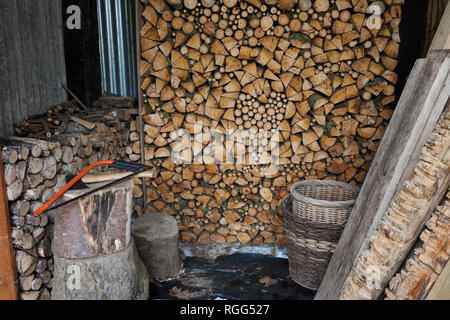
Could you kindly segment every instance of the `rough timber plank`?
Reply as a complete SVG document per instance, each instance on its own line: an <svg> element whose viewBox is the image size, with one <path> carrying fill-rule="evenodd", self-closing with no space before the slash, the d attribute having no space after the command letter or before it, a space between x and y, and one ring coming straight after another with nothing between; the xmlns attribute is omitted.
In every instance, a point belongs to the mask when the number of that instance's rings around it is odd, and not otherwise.
<svg viewBox="0 0 450 320"><path fill-rule="evenodd" d="M417 163L414 168L412 175L403 182L400 190L390 204L376 230L371 236L369 248L363 251L354 264L342 290L340 298L346 300L375 299L380 298L384 290L388 285L390 280L399 269L424 228L432 213L442 199L450 184L450 160L448 156L450 149L450 119L449 106L447 106L422 150ZM412 297L405 297L405 299L420 299L420 293L427 290L418 283L411 289ZM438 254L427 261L430 266L436 266L436 272L439 271L438 263L441 259ZM442 243L440 246L444 247L449 233L444 231L443 239L432 239L433 244ZM427 225L432 228L432 222ZM426 239L425 233L421 239ZM440 224L446 224L445 220Z"/></svg>
<svg viewBox="0 0 450 320"><path fill-rule="evenodd" d="M0 160L0 300L17 300L17 281L16 268L13 248L12 247L11 230L6 188L3 172L3 164Z"/></svg>
<svg viewBox="0 0 450 320"><path fill-rule="evenodd" d="M145 163L144 140L143 102L142 94L138 93L138 106L139 110L138 123L138 128L140 145L140 149L141 163L143 164ZM144 24L142 19L140 19L143 11L143 7L138 0L135 1L136 29L136 47L137 45L136 54L136 61L140 62L141 44L141 37L139 32ZM142 178L142 182L144 205L144 213L146 212L147 202L147 186L145 182L145 178ZM136 64L138 80L138 89L142 84L142 78L139 71L139 62Z"/></svg>
<svg viewBox="0 0 450 320"><path fill-rule="evenodd" d="M363 250L367 249L371 236L376 229L382 217L404 181L410 176L426 140L434 128L448 100L448 91L450 87L450 78L449 74L450 60L447 52L443 57L423 59L417 61L412 71L392 119L379 148L337 248L328 268L320 288L315 299L338 299L346 279L350 272L355 261Z"/></svg>
<svg viewBox="0 0 450 320"><path fill-rule="evenodd" d="M448 3L442 17L440 23L430 47L429 52L436 50L441 50L450 49L450 6Z"/></svg>
<svg viewBox="0 0 450 320"><path fill-rule="evenodd" d="M0 78L2 85L0 89L0 107L2 116L0 118L0 135L8 135L13 133L12 123L21 121L24 116L43 112L43 106L54 105L63 101L67 98L65 91L61 88L60 83L66 79L63 33L62 1L53 1L49 0L35 1L27 0L21 1L5 0L0 3L0 70Z"/></svg>
<svg viewBox="0 0 450 320"><path fill-rule="evenodd" d="M448 262L446 266L440 275L430 292L426 299L427 300L450 300L450 262Z"/></svg>

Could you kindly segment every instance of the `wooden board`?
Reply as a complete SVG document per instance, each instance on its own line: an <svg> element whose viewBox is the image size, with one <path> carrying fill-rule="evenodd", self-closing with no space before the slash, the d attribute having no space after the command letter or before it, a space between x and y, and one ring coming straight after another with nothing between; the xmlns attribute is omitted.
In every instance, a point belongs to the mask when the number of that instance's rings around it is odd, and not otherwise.
<svg viewBox="0 0 450 320"><path fill-rule="evenodd" d="M18 290L17 279L17 272L14 255L14 251L12 245L11 230L9 212L5 181L3 172L4 172L2 160L0 163L0 300L17 300L18 298L17 294Z"/></svg>
<svg viewBox="0 0 450 320"><path fill-rule="evenodd" d="M138 98L138 103L139 115L137 120L138 124L137 128L139 133L140 149L141 163L144 164L145 162L144 142L143 109L143 98L141 93L139 89ZM141 58L140 54L141 52L141 38L139 32L143 25L143 21L141 17L143 10L143 8L139 0L135 0L136 30L136 41L137 51L136 49L137 60L135 60L139 62ZM146 212L147 200L147 195L145 179L142 177L142 187L144 203L144 213ZM142 78L140 75L139 63L137 63L137 67L138 87L140 87L142 83Z"/></svg>
<svg viewBox="0 0 450 320"><path fill-rule="evenodd" d="M433 51L438 50L450 49L450 6L448 3L445 10L445 11L441 19L441 21L432 43L429 49L429 53Z"/></svg>
<svg viewBox="0 0 450 320"><path fill-rule="evenodd" d="M41 112L44 106L56 104L66 100L67 96L64 90L60 85L61 81L66 81L66 68L64 51L63 32L65 28L65 22L62 13L66 10L61 1L56 2L51 0L35 1L22 1L6 0L1 3L0 22L2 26L2 32L0 32L0 71L2 82L0 89L0 106L1 111L0 124L0 135L9 135L13 133L13 123L22 120L24 116Z"/></svg>
<svg viewBox="0 0 450 320"><path fill-rule="evenodd" d="M450 262L448 262L446 266L440 275L429 294L426 299L427 300L450 300Z"/></svg>
<svg viewBox="0 0 450 320"><path fill-rule="evenodd" d="M392 119L379 148L337 248L315 299L338 299L346 279L350 272L355 261L363 250L367 249L372 235L392 200L396 195L403 183L411 174L423 145L435 126L447 102L450 83L449 71L450 65L449 53L445 53L445 57L434 57L417 61L412 71Z"/></svg>

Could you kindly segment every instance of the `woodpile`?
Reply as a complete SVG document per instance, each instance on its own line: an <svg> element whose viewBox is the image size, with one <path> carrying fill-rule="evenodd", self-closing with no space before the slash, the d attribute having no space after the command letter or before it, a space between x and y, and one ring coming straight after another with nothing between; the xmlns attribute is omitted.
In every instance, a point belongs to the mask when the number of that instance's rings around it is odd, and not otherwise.
<svg viewBox="0 0 450 320"><path fill-rule="evenodd" d="M424 300L448 262L450 257L449 241L450 227L450 192L448 192L444 201L443 205L438 207L428 221L425 229L420 236L421 244L418 248L414 249L414 256L406 261L406 265L389 281L389 288L385 290L387 300Z"/></svg>
<svg viewBox="0 0 450 320"><path fill-rule="evenodd" d="M65 103L47 108L46 113L32 116L26 116L23 121L14 124L14 131L19 136L24 136L35 135L50 138L53 134L57 135L65 131L65 128L70 120L71 115L80 111L81 109L74 101L70 101Z"/></svg>
<svg viewBox="0 0 450 320"><path fill-rule="evenodd" d="M46 113L27 117L21 122L15 124L15 131L18 136L40 139L47 141L59 142L61 146L63 167L63 173L73 175L83 169L80 159L87 159L87 165L103 160L123 160L133 162L141 161L140 139L136 103L135 98L123 97L105 92L99 99L93 103L93 109L83 110L73 101L68 102L48 108ZM142 214L143 210L143 195L141 179L135 179L135 198L140 199L136 207L136 211ZM42 123L47 123L48 131L43 130ZM40 171L38 166L35 173Z"/></svg>
<svg viewBox="0 0 450 320"><path fill-rule="evenodd" d="M52 287L53 259L51 245L53 223L46 213L37 218L32 214L66 184L66 177L77 174L89 165L100 160L127 160L136 161L140 159L133 152L127 153L127 149L137 133L134 106L134 102L107 95L97 102L97 108L88 112L78 111L76 107L66 104L48 109L58 111L30 117L16 127L16 131L28 136L18 137L0 137L0 142L11 217L12 233L20 282L21 299L49 299ZM49 126L50 131L46 132L36 129L31 119L46 119L52 113L52 119L67 119L65 129L61 131ZM138 213L143 213L143 203L139 203L142 193L138 185L134 190L137 201L135 208ZM142 184L141 180L137 179L138 183Z"/></svg>
<svg viewBox="0 0 450 320"><path fill-rule="evenodd" d="M294 182L304 179L331 179L359 185L363 182L381 138L393 112L392 105L395 99L396 69L400 41L399 30L403 0L373 1L360 0L212 1L141 0L142 6L141 51L140 70L145 138L145 162L158 168L157 178L146 180L149 211L168 213L178 218L182 240L201 243L234 242L260 244L284 243L280 204L288 189ZM184 130L193 135L199 130L195 123L220 133L246 130L251 135L267 132L268 141L277 140L275 148L263 138L258 146L240 140L229 143L209 138L206 130L201 138L182 139L178 133ZM218 160L232 149L242 163L218 164ZM260 145L277 158L278 166L269 165ZM175 163L171 156L172 151L183 154L180 158L185 164Z"/></svg>
<svg viewBox="0 0 450 320"><path fill-rule="evenodd" d="M16 253L16 260L19 277L21 299L49 299L52 285L53 260L51 250L51 223L48 216L35 217L31 214L44 202L48 200L55 193L52 188L57 184L59 175L63 165L67 166L74 163L73 168L78 164L74 160L72 149L62 148L60 144L26 138L1 138L0 143L3 147L2 156L4 164L9 205L11 216L12 233L13 243ZM62 164L63 152L65 160L71 159L70 163Z"/></svg>
<svg viewBox="0 0 450 320"><path fill-rule="evenodd" d="M423 229L423 224L428 220L428 227L435 233L431 234L427 230L423 232L421 237L426 243L426 249L416 251L420 255L419 260L429 258L426 262L428 268L436 268L434 272L438 272L443 269L448 259L448 211L445 207L438 218L439 211L429 220L428 212L437 206L430 208L430 203L440 202L443 195L439 196L443 188L444 195L448 190L450 179L448 174L450 167L448 155L450 147L450 113L447 106L438 123L423 148L412 175L403 185L401 190L389 205L370 241L369 249L363 251L354 264L341 293L341 299L377 299L379 295L388 285L391 279L391 288L394 292L386 291L388 298L394 298L397 293L400 299L404 293L406 298L426 293L417 291L419 287L411 287L409 292L404 292L409 286L407 282L412 280L409 276L405 283L399 283L400 279L406 276L405 271L401 271L401 276L394 277L409 251ZM411 278L422 277L416 285L422 285L424 290L431 289L426 287L426 282L434 279L426 278L427 274L432 277L430 273L421 266L409 261L406 268L413 273Z"/></svg>

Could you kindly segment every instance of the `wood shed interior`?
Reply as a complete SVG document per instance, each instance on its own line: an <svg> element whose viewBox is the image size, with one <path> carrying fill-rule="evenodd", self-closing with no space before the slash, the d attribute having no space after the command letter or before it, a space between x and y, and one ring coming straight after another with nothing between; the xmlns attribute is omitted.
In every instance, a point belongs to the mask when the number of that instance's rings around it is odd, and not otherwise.
<svg viewBox="0 0 450 320"><path fill-rule="evenodd" d="M0 145L2 152L0 176L0 299L46 300L57 299L254 299L448 299L450 217L449 180L449 37L450 7L447 0L133 0L60 0L23 1L5 0L0 5L0 108ZM335 181L352 185L361 191L337 239L319 242L334 253L319 289L301 286L290 277L289 237L282 205L295 183L312 180ZM68 279L58 271L84 259L80 272L121 263L131 270L117 276L124 291L130 288L134 295L81 296L59 286ZM84 198L60 209L36 215L37 210L53 198L71 179L103 160L53 205L58 205L84 194ZM137 229L165 223L164 217L144 223L146 216L168 215L176 224L175 234L167 225L140 240ZM140 250L150 245L159 253L179 255L181 260L160 261L137 255L135 246ZM153 279L148 264L159 264L156 273L163 273L175 265L176 275ZM143 165L131 176L123 172L123 161ZM113 189L91 194L86 191L105 186ZM130 181L110 187L112 180Z"/></svg>

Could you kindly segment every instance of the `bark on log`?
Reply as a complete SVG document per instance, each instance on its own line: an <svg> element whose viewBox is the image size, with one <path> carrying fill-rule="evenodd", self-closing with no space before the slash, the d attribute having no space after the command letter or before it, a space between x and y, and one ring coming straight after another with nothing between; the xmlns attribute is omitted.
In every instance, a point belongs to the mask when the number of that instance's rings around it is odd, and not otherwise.
<svg viewBox="0 0 450 320"><path fill-rule="evenodd" d="M94 257L100 255L114 253L125 249L129 245L130 239L130 229L132 208L133 186L133 181L131 179L118 185L97 192L61 208L53 213L55 217L55 226L53 244L53 249L55 256L69 259ZM67 192L61 201L67 201L85 193L88 190L74 190ZM90 188L98 187L100 185L95 185Z"/></svg>
<svg viewBox="0 0 450 320"><path fill-rule="evenodd" d="M144 265L139 257L133 240L128 247L122 251L92 258L80 259L66 259L55 256L55 263L52 296L53 300L147 300L149 296L149 280L147 272Z"/></svg>

